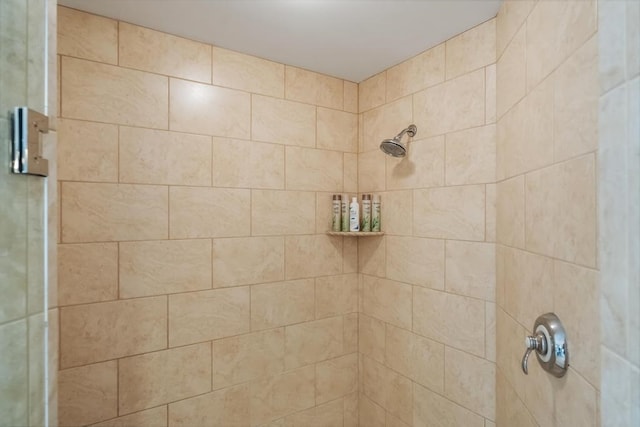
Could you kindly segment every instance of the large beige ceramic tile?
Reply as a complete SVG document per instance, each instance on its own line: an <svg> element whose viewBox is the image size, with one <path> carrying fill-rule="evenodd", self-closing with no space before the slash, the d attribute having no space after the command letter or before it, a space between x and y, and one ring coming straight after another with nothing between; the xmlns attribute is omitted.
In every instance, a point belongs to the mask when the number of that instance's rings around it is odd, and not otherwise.
<svg viewBox="0 0 640 427"><path fill-rule="evenodd" d="M497 118L496 106L497 100L497 86L496 88L497 80L497 64L493 64L485 68L485 88L486 92L485 97L485 123L488 124L495 123Z"/></svg>
<svg viewBox="0 0 640 427"><path fill-rule="evenodd" d="M358 106L359 102L358 95L358 84L344 80L346 81L343 82L344 86L343 94L344 92L343 109L346 111L352 113L359 113Z"/></svg>
<svg viewBox="0 0 640 427"><path fill-rule="evenodd" d="M345 275L321 277L316 278L315 289L315 315L318 319L337 315L357 312L358 289L358 279L357 274L345 274Z"/></svg>
<svg viewBox="0 0 640 427"><path fill-rule="evenodd" d="M415 287L413 291L413 330L424 336L479 356L484 356L485 311L484 302L475 299L422 288Z"/></svg>
<svg viewBox="0 0 640 427"><path fill-rule="evenodd" d="M212 70L213 84L246 91L259 94L282 98L284 97L284 65L252 56L213 46L213 68Z"/></svg>
<svg viewBox="0 0 640 427"><path fill-rule="evenodd" d="M229 237L250 235L250 202L251 196L249 190L238 189L184 187L171 187L169 193L170 203L170 220L169 225L171 238Z"/></svg>
<svg viewBox="0 0 640 427"><path fill-rule="evenodd" d="M116 417L118 413L117 403L118 395L118 368L116 360L70 369L58 371L58 392L59 396L58 405L59 424L65 426L84 425Z"/></svg>
<svg viewBox="0 0 640 427"><path fill-rule="evenodd" d="M444 289L445 261L444 241L415 237L386 236L386 277L392 280L437 289Z"/></svg>
<svg viewBox="0 0 640 427"><path fill-rule="evenodd" d="M359 313L351 313L343 316L343 345L345 354L350 353L354 353L358 351L358 321Z"/></svg>
<svg viewBox="0 0 640 427"><path fill-rule="evenodd" d="M211 46L209 45L123 22L118 25L119 30L118 37L119 54L118 58L120 66L207 83L211 83Z"/></svg>
<svg viewBox="0 0 640 427"><path fill-rule="evenodd" d="M57 54L71 56L107 63L117 64L118 58L118 22L114 20L72 9L65 7L57 7Z"/></svg>
<svg viewBox="0 0 640 427"><path fill-rule="evenodd" d="M315 366L308 366L266 379L252 382L250 386L251 392L251 402L250 409L252 426L258 426L292 413L315 406Z"/></svg>
<svg viewBox="0 0 640 427"><path fill-rule="evenodd" d="M284 189L284 154L285 150L283 146L272 144L220 138L213 138L212 153L213 151L212 170L213 175L212 184L217 187L228 187Z"/></svg>
<svg viewBox="0 0 640 427"><path fill-rule="evenodd" d="M362 273L380 277L386 277L386 237L370 237L365 239L359 239L358 244L358 260L359 272ZM384 231L384 225L382 229Z"/></svg>
<svg viewBox="0 0 640 427"><path fill-rule="evenodd" d="M272 142L280 144L310 147L315 147L316 138L316 107L290 101L256 95L252 95L251 128L251 135L253 140L267 142Z"/></svg>
<svg viewBox="0 0 640 427"><path fill-rule="evenodd" d="M334 426L339 427L344 425L344 403L342 399L334 401L311 408L286 417L283 426L286 427L313 426Z"/></svg>
<svg viewBox="0 0 640 427"><path fill-rule="evenodd" d="M128 298L207 289L211 287L211 241L204 240L178 240L135 242L120 242L119 247L119 290L121 298Z"/></svg>
<svg viewBox="0 0 640 427"><path fill-rule="evenodd" d="M385 364L394 370L422 385L440 393L444 393L444 375L445 345L425 338L403 329L388 325L386 329L385 352Z"/></svg>
<svg viewBox="0 0 640 427"><path fill-rule="evenodd" d="M364 112L384 104L386 100L386 71L384 71L367 79L358 85L359 91L359 112Z"/></svg>
<svg viewBox="0 0 640 427"><path fill-rule="evenodd" d="M516 249L505 249L505 268L504 272L505 292L505 300L504 309L524 326L528 328L532 328L535 320L539 315L553 310L553 300L548 296L553 294L553 261L548 258Z"/></svg>
<svg viewBox="0 0 640 427"><path fill-rule="evenodd" d="M491 19L470 29L459 35L447 40L446 45L446 78L450 79L474 70L494 63L496 59L496 19Z"/></svg>
<svg viewBox="0 0 640 427"><path fill-rule="evenodd" d="M63 57L61 61L61 117L128 125L132 125L162 129L166 129L168 125L168 79L162 76L73 58Z"/></svg>
<svg viewBox="0 0 640 427"><path fill-rule="evenodd" d="M432 187L444 185L445 165L445 140L444 136L437 136L425 140L413 141L409 143L406 157L400 159L389 156L385 157L386 161L386 189L389 190L419 188Z"/></svg>
<svg viewBox="0 0 640 427"><path fill-rule="evenodd" d="M517 1L508 1L502 3L496 19L496 39L497 55L500 56L503 52L505 48L512 39L527 17L532 8L535 4L537 0L521 0Z"/></svg>
<svg viewBox="0 0 640 427"><path fill-rule="evenodd" d="M285 66L285 97L292 100L324 107L343 110L343 103L344 89L342 80L327 75L321 74L290 66Z"/></svg>
<svg viewBox="0 0 640 427"><path fill-rule="evenodd" d="M316 364L316 399L317 403L326 402L357 391L358 386L357 379L358 366L357 359L357 353L351 354Z"/></svg>
<svg viewBox="0 0 640 427"><path fill-rule="evenodd" d="M410 190L392 191L386 192L380 195L381 203L381 226L385 233L391 235L411 235L413 232L413 192Z"/></svg>
<svg viewBox="0 0 640 427"><path fill-rule="evenodd" d="M383 105L378 108L364 113L364 151L369 151L378 150L380 142L384 139L392 138L406 127L413 123L412 102L412 96L407 96L396 101ZM426 135L419 126L417 135L420 139ZM403 137L408 139L408 136Z"/></svg>
<svg viewBox="0 0 640 427"><path fill-rule="evenodd" d="M358 155L350 153L344 153L343 160L343 165L344 169L343 176L343 191L349 193L358 193Z"/></svg>
<svg viewBox="0 0 640 427"><path fill-rule="evenodd" d="M538 2L529 16L527 22L526 48L527 52L527 87L529 91L597 31L597 0L571 0L562 2Z"/></svg>
<svg viewBox="0 0 640 427"><path fill-rule="evenodd" d="M61 237L63 242L76 242L155 239L167 238L168 193L166 187L118 184L67 183L62 183L61 206Z"/></svg>
<svg viewBox="0 0 640 427"><path fill-rule="evenodd" d="M413 427L447 427L454 426L477 427L484 427L484 419L480 416L463 407L458 405L423 387L418 385L414 385L414 394Z"/></svg>
<svg viewBox="0 0 640 427"><path fill-rule="evenodd" d="M521 102L504 116L497 125L497 159L498 179L509 177L528 171L552 164L553 160L553 107L553 82L550 78L539 85Z"/></svg>
<svg viewBox="0 0 640 427"><path fill-rule="evenodd" d="M285 368L288 370L336 357L344 353L343 336L343 320L342 316L338 316L285 327Z"/></svg>
<svg viewBox="0 0 640 427"><path fill-rule="evenodd" d="M379 364L371 359L365 358L364 363L364 385L363 390L364 394L383 407L390 413L396 417L400 418L405 423L411 424L412 420L413 406L413 397L412 393L413 385L411 381L383 365Z"/></svg>
<svg viewBox="0 0 640 427"><path fill-rule="evenodd" d="M414 191L413 222L414 234L423 237L448 238L470 240L484 240L485 232L485 187L481 185L472 185L468 186L446 187Z"/></svg>
<svg viewBox="0 0 640 427"><path fill-rule="evenodd" d="M319 107L317 111L317 148L347 152L357 152L358 124L357 115L352 113L333 110Z"/></svg>
<svg viewBox="0 0 640 427"><path fill-rule="evenodd" d="M341 191L343 186L343 156L341 152L295 147L286 147L285 158L285 165L286 171L285 175L286 189L291 190L330 191Z"/></svg>
<svg viewBox="0 0 640 427"><path fill-rule="evenodd" d="M497 195L496 184L487 184L485 187L485 242L496 242L496 211Z"/></svg>
<svg viewBox="0 0 640 427"><path fill-rule="evenodd" d="M419 54L391 68L386 71L386 101L389 102L442 82L445 80L445 44L442 43Z"/></svg>
<svg viewBox="0 0 640 427"><path fill-rule="evenodd" d="M600 368L599 333L600 329L599 304L598 272L559 261L554 261L554 283L553 287L554 295L554 311L562 321L567 331L571 331L571 367L594 386L599 388L600 382Z"/></svg>
<svg viewBox="0 0 640 427"><path fill-rule="evenodd" d="M524 398L524 389L529 383L529 379L523 372L521 368L521 360L523 356L523 348L521 341L528 333L519 323L507 314L499 306L496 310L496 363L498 376L504 375L508 381L515 389L514 393ZM502 405L498 402L497 407L497 416L499 420Z"/></svg>
<svg viewBox="0 0 640 427"><path fill-rule="evenodd" d="M176 402L169 405L169 427L214 426L230 426L237 427L250 425L250 390L248 385L233 387Z"/></svg>
<svg viewBox="0 0 640 427"><path fill-rule="evenodd" d="M64 305L114 300L118 298L118 243L97 243L95 244L58 245L58 299L57 304Z"/></svg>
<svg viewBox="0 0 640 427"><path fill-rule="evenodd" d="M454 133L446 135L446 160L445 164L446 176L446 185L462 185L467 184L490 183L495 181L496 159L496 129L495 124Z"/></svg>
<svg viewBox="0 0 640 427"><path fill-rule="evenodd" d="M525 192L526 202L526 247L532 251L591 267L596 267L596 196L595 159L592 153L527 175Z"/></svg>
<svg viewBox="0 0 640 427"><path fill-rule="evenodd" d="M247 93L235 90L171 78L170 83L170 105L169 128L172 130L232 138L249 139L251 123L251 96Z"/></svg>
<svg viewBox="0 0 640 427"><path fill-rule="evenodd" d="M498 60L496 66L496 113L498 119L504 115L509 109L525 96L526 92L526 24L519 30L502 55Z"/></svg>
<svg viewBox="0 0 640 427"><path fill-rule="evenodd" d="M418 93L413 96L413 108L414 120L421 137L437 135L483 125L485 121L485 79L484 70L481 69L430 88Z"/></svg>
<svg viewBox="0 0 640 427"><path fill-rule="evenodd" d="M63 308L60 312L60 361L61 369L166 348L167 334L167 320L166 297L154 297L131 300L90 304Z"/></svg>
<svg viewBox="0 0 640 427"><path fill-rule="evenodd" d="M284 279L284 237L248 237L243 238L213 239L213 287L222 287L278 281Z"/></svg>
<svg viewBox="0 0 640 427"><path fill-rule="evenodd" d="M497 242L510 246L524 248L525 240L525 205L524 176L522 175L497 184L496 223L496 238Z"/></svg>
<svg viewBox="0 0 640 427"><path fill-rule="evenodd" d="M168 310L169 314L169 345L173 347L231 336L249 332L250 328L250 292L248 287L233 288L177 294L169 296Z"/></svg>
<svg viewBox="0 0 640 427"><path fill-rule="evenodd" d="M211 347L210 342L196 345L167 350L121 359L118 363L118 381L119 393L118 398L119 414L125 414L138 411L192 396L204 393L211 390Z"/></svg>
<svg viewBox="0 0 640 427"><path fill-rule="evenodd" d="M304 236L287 236L285 242L285 275L286 279L294 279L310 277L333 275L342 273L342 242L343 238L324 235L308 235Z"/></svg>
<svg viewBox="0 0 640 427"><path fill-rule="evenodd" d="M359 352L381 363L385 362L385 323L379 320L361 313L360 313L358 318L359 322L358 328L359 336L358 342L359 346Z"/></svg>
<svg viewBox="0 0 640 427"><path fill-rule="evenodd" d="M497 371L496 398L497 404L496 424L502 426L502 425L528 427L534 427L538 425L534 420L529 411L500 371Z"/></svg>
<svg viewBox="0 0 640 427"><path fill-rule="evenodd" d="M146 184L188 185L208 186L211 184L211 139L205 136L129 127L120 127L118 151L119 161L119 182Z"/></svg>
<svg viewBox="0 0 640 427"><path fill-rule="evenodd" d="M358 192L379 192L385 190L385 155L378 150L361 153L358 156Z"/></svg>
<svg viewBox="0 0 640 427"><path fill-rule="evenodd" d="M375 403L365 396L360 394L359 401L359 426L376 427L385 427L385 415L386 417L385 409Z"/></svg>
<svg viewBox="0 0 640 427"><path fill-rule="evenodd" d="M275 375L284 370L285 339L284 329L280 328L271 330L232 337L214 341L213 346L213 388L218 389L245 382L254 379Z"/></svg>
<svg viewBox="0 0 640 427"><path fill-rule="evenodd" d="M411 316L412 287L409 285L389 280L364 276L363 302L364 308L363 312L368 315L392 324L410 330L412 321Z"/></svg>
<svg viewBox="0 0 640 427"><path fill-rule="evenodd" d="M122 427L135 426L158 427L167 427L167 406L162 406L151 409L124 416L97 424L94 424L93 427Z"/></svg>
<svg viewBox="0 0 640 427"><path fill-rule="evenodd" d="M576 425L588 427L595 427L599 425L599 420L597 414L598 399L597 390L571 369L570 369L565 379L561 380L561 385L556 388L555 395L556 404L555 411L555 422L557 426L569 426Z"/></svg>
<svg viewBox="0 0 640 427"><path fill-rule="evenodd" d="M485 359L476 357L448 347L445 350L445 396L455 402L478 413L491 420L495 419L495 364Z"/></svg>
<svg viewBox="0 0 640 427"><path fill-rule="evenodd" d="M598 38L594 36L588 41L574 54L558 68L554 75L554 160L559 161L597 149L598 141L597 127L598 123L598 97L599 93L598 78Z"/></svg>
<svg viewBox="0 0 640 427"><path fill-rule="evenodd" d="M251 293L251 330L265 329L312 320L314 319L314 280L310 279L300 280L252 286Z"/></svg>
<svg viewBox="0 0 640 427"><path fill-rule="evenodd" d="M316 200L315 194L311 192L293 191L283 191L253 190L251 201L251 222L253 235L309 234L315 232Z"/></svg>
<svg viewBox="0 0 640 427"><path fill-rule="evenodd" d="M461 295L483 299L487 301L495 301L496 264L495 253L495 245L490 243L453 241L446 241L446 289L450 292Z"/></svg>
<svg viewBox="0 0 640 427"><path fill-rule="evenodd" d="M529 365L528 374L526 378L526 385L524 389L524 403L539 425L554 425L553 416L554 418L555 396L556 379L543 370L539 363L533 363Z"/></svg>
<svg viewBox="0 0 640 427"><path fill-rule="evenodd" d="M60 119L58 123L58 142L57 146L58 166L58 180L118 182L118 127L114 125L64 119Z"/></svg>

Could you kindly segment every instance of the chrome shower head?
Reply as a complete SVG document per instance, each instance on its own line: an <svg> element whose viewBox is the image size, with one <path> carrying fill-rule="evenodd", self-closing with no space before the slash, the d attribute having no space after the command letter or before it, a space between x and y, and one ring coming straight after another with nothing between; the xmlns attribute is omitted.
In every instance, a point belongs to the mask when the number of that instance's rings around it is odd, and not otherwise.
<svg viewBox="0 0 640 427"><path fill-rule="evenodd" d="M413 124L408 127L402 131L392 139L386 139L382 141L380 145L380 149L386 154L390 155L394 157L404 157L406 154L407 148L405 143L402 143L402 138L406 132L412 138L417 132L417 128Z"/></svg>

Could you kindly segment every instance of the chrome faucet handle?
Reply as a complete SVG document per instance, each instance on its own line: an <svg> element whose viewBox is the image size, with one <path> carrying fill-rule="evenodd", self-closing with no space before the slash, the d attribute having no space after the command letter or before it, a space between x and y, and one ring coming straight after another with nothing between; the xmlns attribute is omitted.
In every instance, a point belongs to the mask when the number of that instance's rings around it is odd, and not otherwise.
<svg viewBox="0 0 640 427"><path fill-rule="evenodd" d="M522 369L524 373L528 375L528 359L532 351L536 350L539 354L546 354L547 349L548 347L546 338L543 333L538 333L534 336L529 336L525 337L525 344L526 350L523 356L522 361Z"/></svg>

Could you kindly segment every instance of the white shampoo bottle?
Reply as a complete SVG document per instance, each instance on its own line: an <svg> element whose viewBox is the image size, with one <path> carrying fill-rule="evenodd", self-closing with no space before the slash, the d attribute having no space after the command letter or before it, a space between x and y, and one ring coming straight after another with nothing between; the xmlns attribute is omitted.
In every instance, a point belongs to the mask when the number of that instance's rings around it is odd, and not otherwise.
<svg viewBox="0 0 640 427"><path fill-rule="evenodd" d="M359 205L356 197L353 197L350 206L350 217L349 231L354 232L359 231L360 220L359 215Z"/></svg>

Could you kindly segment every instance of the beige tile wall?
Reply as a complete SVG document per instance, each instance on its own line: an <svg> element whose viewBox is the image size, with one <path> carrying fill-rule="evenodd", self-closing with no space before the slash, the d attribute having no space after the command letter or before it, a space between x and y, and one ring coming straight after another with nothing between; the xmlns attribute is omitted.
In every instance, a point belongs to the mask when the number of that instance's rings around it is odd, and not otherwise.
<svg viewBox="0 0 640 427"><path fill-rule="evenodd" d="M360 375L360 426L490 426L495 419L495 177L496 137L495 112L495 62L496 20L492 19L369 79L360 84L359 192L381 193L383 237L359 239L360 305L359 333ZM382 139L391 137L412 123L418 126L418 133L409 144L408 155L402 160L386 157L377 147Z"/></svg>
<svg viewBox="0 0 640 427"><path fill-rule="evenodd" d="M358 425L358 303L357 243L326 235L331 193L357 192L358 88L355 84L60 6L58 28L60 79L60 104L58 177L61 194L61 230L59 244L60 396L59 425L249 426L276 425Z"/></svg>
<svg viewBox="0 0 640 427"><path fill-rule="evenodd" d="M596 213L598 73L597 13L595 0L539 1L505 0L497 16L497 143L496 263L497 393L496 422L498 426L599 426L598 405L600 383L598 274ZM557 379L544 372L536 361L531 362L528 377L521 372L520 361L523 353L522 336L530 333L536 317L548 311L555 311L563 322L569 338L570 368L565 378Z"/></svg>

